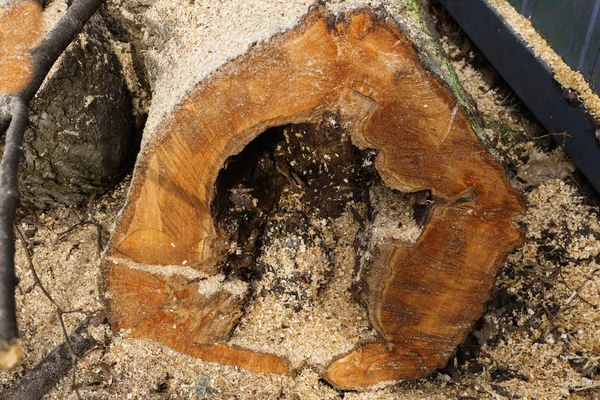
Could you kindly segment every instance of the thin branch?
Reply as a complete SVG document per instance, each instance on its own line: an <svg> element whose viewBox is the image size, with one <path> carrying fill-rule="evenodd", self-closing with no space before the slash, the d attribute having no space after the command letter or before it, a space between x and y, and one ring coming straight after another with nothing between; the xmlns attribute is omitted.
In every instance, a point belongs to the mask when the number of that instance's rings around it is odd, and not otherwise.
<svg viewBox="0 0 600 400"><path fill-rule="evenodd" d="M21 230L16 225L15 228L24 249L30 270L34 278L35 282L48 300L54 305L65 340L71 352L73 371L72 379L73 381L72 385L79 399L80 396L76 388L76 372L78 356L74 346L71 342L65 325L63 316L65 314L83 311L79 310L64 311L57 303L49 292L45 287L36 271L27 241Z"/></svg>
<svg viewBox="0 0 600 400"><path fill-rule="evenodd" d="M28 262L28 265L34 279L35 284L40 287L41 290L46 297L55 307L58 310L62 313L62 309L61 309L42 283L36 270L32 259L31 252L29 248L28 244L21 230L16 225L15 228L25 252L26 257Z"/></svg>
<svg viewBox="0 0 600 400"><path fill-rule="evenodd" d="M94 225L95 223L94 221L90 220L83 220L73 225L65 231L58 233L58 238L57 236L56 242L59 243L72 234L79 228L88 225Z"/></svg>
<svg viewBox="0 0 600 400"><path fill-rule="evenodd" d="M0 97L0 136L6 131L10 123L11 119L11 115L9 110L8 99L9 98L2 96L4 97Z"/></svg>
<svg viewBox="0 0 600 400"><path fill-rule="evenodd" d="M32 52L32 56L35 67L35 73L33 78L27 87L19 95L27 104L31 101L39 89L51 68L58 58L81 31L84 25L104 2L104 0L77 0L66 10L65 14L46 36L42 41Z"/></svg>
<svg viewBox="0 0 600 400"><path fill-rule="evenodd" d="M97 345L97 341L91 337L85 335L90 327L94 327L99 325L103 322L105 317L103 313L99 313L91 317L88 317L68 338L68 340L59 346L47 356L34 368L30 371L18 382L0 394L0 397L5 400L31 400L40 399L74 366L73 362L72 351L80 358Z"/></svg>
<svg viewBox="0 0 600 400"><path fill-rule="evenodd" d="M544 340L546 336L553 332L556 328L555 321L559 314L564 312L569 309L573 308L575 306L570 305L574 299L578 298L595 309L597 307L581 296L581 291L585 288L586 284L592 280L600 271L600 269L596 269L584 280L577 290L571 289L567 284L563 276L561 270L559 270L559 274L561 277L562 282L572 293L563 306L559 306L555 314L552 314L545 304L542 301L541 305L547 317L548 324L543 334L537 339L540 341Z"/></svg>
<svg viewBox="0 0 600 400"><path fill-rule="evenodd" d="M559 136L563 137L563 140L567 137L571 138L572 136L565 131L564 132L556 133L550 133L539 136L532 136L531 138L535 140L539 140L544 138L551 137Z"/></svg>
<svg viewBox="0 0 600 400"><path fill-rule="evenodd" d="M576 387L571 387L570 386L569 391L574 392L579 392L584 391L595 390L600 389L600 384L592 384L592 385Z"/></svg>
<svg viewBox="0 0 600 400"><path fill-rule="evenodd" d="M94 202L95 202L96 194L94 194L88 203L88 206L86 214L86 219L80 219L80 221L63 232L59 233L56 242L60 242L70 235L74 233L77 229L84 226L91 225L95 226L96 230L96 239L97 253L99 257L103 251L102 236L102 225L96 219L93 214Z"/></svg>
<svg viewBox="0 0 600 400"><path fill-rule="evenodd" d="M0 113L0 129L5 125L10 117L10 124L7 131L4 153L0 165L0 368L11 368L20 360L20 350L15 358L15 346L19 346L14 296L16 283L14 268L14 255L15 251L13 231L15 213L19 203L17 180L17 173L22 150L21 145L28 120L27 113L27 105L34 97L52 66L67 47L79 33L84 25L105 0L77 0L67 10L65 14L43 40L31 53L35 69L34 75L28 86L21 93L1 101L5 105ZM10 361L6 361L11 354Z"/></svg>
<svg viewBox="0 0 600 400"><path fill-rule="evenodd" d="M588 282L592 280L595 276L596 274L600 272L600 269L596 269L596 270L592 272L592 274L585 279L578 289L574 291L568 299L565 304L567 305L571 303L576 297L580 298L581 300L595 308L596 306L583 298L580 294L585 287ZM566 287L566 282L565 285Z"/></svg>
<svg viewBox="0 0 600 400"><path fill-rule="evenodd" d="M541 305L545 313L547 318L548 324L542 335L539 339L540 340L545 340L546 337L552 332L556 329L555 322L556 318L561 310L559 309L561 308L558 309L556 315L553 315L549 310L546 305L542 302Z"/></svg>
<svg viewBox="0 0 600 400"><path fill-rule="evenodd" d="M10 102L11 114L11 121L7 131L3 157L0 163L0 365L4 368L12 368L13 361L8 362L5 357L17 346L18 333L16 320L15 299L15 289L17 282L14 270L14 260L15 246L13 236L13 228L15 213L19 203L19 196L17 186L17 172L22 150L21 145L24 133L28 120L26 104L21 100L13 97Z"/></svg>

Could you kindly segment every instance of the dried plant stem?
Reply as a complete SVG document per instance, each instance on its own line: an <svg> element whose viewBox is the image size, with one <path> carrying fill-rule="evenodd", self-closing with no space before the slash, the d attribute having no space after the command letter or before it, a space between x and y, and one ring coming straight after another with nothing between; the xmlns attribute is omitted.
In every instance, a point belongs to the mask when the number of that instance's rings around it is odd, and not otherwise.
<svg viewBox="0 0 600 400"><path fill-rule="evenodd" d="M77 357L81 357L96 346L99 342L85 334L89 328L97 326L103 322L105 318L104 313L98 313L93 316L87 318L74 332L70 334L67 341L60 345L49 354L34 368L25 375L22 379L0 394L3 400L33 400L42 398L62 377L66 375L73 365L73 359L72 355L74 350Z"/></svg>
<svg viewBox="0 0 600 400"><path fill-rule="evenodd" d="M14 253L15 249L13 231L15 213L19 203L17 180L17 173L22 150L21 145L28 120L27 113L27 106L41 85L53 64L82 29L84 25L105 0L77 0L68 9L65 14L35 49L31 53L35 69L34 75L28 86L20 93L0 101L0 128L8 124L4 152L0 166L0 369L10 369L20 361L20 347L18 339L14 294L17 281L14 272Z"/></svg>
<svg viewBox="0 0 600 400"><path fill-rule="evenodd" d="M571 292L573 292L566 302L565 304L567 305L571 303L574 299L578 297L587 304L590 305L595 308L596 306L580 296L580 294L588 282L589 282L594 278L596 274L600 272L600 269L597 269L591 273L584 281L577 290L573 291Z"/></svg>
<svg viewBox="0 0 600 400"><path fill-rule="evenodd" d="M572 392L579 392L593 390L600 389L600 384L594 384L592 385L576 387L572 387L568 389Z"/></svg>
<svg viewBox="0 0 600 400"><path fill-rule="evenodd" d="M0 166L0 369L11 369L20 361L20 347L16 320L15 299L15 289L17 281L14 271L14 256L15 248L12 229L14 222L15 213L19 203L19 196L17 186L17 174L18 166L21 155L21 144L28 119L26 105L21 99L15 98L10 101L11 120L7 131L3 157Z"/></svg>
<svg viewBox="0 0 600 400"><path fill-rule="evenodd" d="M19 228L15 225L15 229L24 248L29 267L35 282L48 300L54 305L63 334L65 338L65 341L70 351L72 364L72 377L73 381L72 386L79 399L80 396L77 390L76 381L76 374L78 355L67 331L63 316L69 313L84 312L81 310L74 310L64 311L53 298L42 282L35 268L27 240Z"/></svg>

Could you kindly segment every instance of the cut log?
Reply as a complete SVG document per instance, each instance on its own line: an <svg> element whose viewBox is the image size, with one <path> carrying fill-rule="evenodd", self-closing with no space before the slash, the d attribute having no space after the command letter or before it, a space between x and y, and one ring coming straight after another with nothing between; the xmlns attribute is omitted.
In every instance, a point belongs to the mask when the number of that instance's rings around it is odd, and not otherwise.
<svg viewBox="0 0 600 400"><path fill-rule="evenodd" d="M441 56L414 50L423 34L404 34L410 30L383 10L362 9L334 16L324 9L313 9L292 29L255 46L202 81L146 136L146 145L138 161L128 198L109 245L105 261L106 295L113 331L128 331L131 337L154 339L185 354L261 372L289 373L289 363L281 357L235 346L228 342L261 277L274 271L257 268L258 249L269 244L263 235L267 226L303 226L302 218L281 209L273 216L282 193L303 192L296 197L328 218L334 218L347 202L369 201L369 189L378 182L394 190L396 194L429 191L435 204L429 210L422 233L414 243L401 242L395 238L368 234L376 208L361 221L362 231L358 239L354 292L380 339L358 344L354 349L335 358L321 372L335 387L360 388L384 382L421 377L444 365L481 314L499 264L522 240L522 233L512 220L524 209L520 195L510 187L503 170L478 139L456 83L448 86ZM327 266L322 274L301 271L288 279L307 282L294 290L298 299L307 301L319 291L312 283L326 280ZM376 154L372 166L367 154Z"/></svg>

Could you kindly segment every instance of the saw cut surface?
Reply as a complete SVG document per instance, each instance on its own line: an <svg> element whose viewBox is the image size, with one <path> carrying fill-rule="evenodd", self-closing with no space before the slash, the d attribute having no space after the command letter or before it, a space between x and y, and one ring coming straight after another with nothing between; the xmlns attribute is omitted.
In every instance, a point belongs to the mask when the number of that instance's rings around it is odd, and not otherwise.
<svg viewBox="0 0 600 400"><path fill-rule="evenodd" d="M159 140L149 143L138 161L129 197L110 243L105 268L107 298L113 330L130 332L130 336L154 339L183 353L260 372L289 373L305 361L336 387L361 388L379 383L421 377L443 365L483 310L498 265L523 237L512 220L524 209L519 196L509 185L500 166L479 142L468 119L445 82L425 68L414 49L395 24L365 9L334 18L317 9L310 12L295 29L277 36L227 64L199 84L159 127ZM364 315L364 322L340 346L323 342L320 355L294 359L275 343L249 343L242 332L258 329L254 311L270 301L283 306L281 328L308 307L324 316L323 299L330 291L343 258L355 258L347 290L340 290L352 312ZM343 226L353 220L354 228Z"/></svg>

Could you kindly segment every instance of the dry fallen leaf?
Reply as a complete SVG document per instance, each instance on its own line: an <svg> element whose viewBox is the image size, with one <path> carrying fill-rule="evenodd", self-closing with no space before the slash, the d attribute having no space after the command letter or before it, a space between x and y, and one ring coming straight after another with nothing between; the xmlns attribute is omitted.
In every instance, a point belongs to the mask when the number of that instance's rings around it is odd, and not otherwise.
<svg viewBox="0 0 600 400"><path fill-rule="evenodd" d="M546 153L539 151L534 151L531 155L528 163L520 170L518 175L522 180L526 182L527 186L536 186L544 182L556 179L564 179L576 170L576 167L565 157L563 151L555 151L551 153Z"/></svg>

